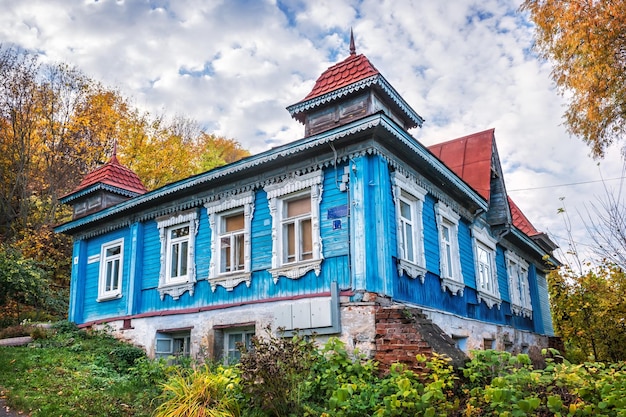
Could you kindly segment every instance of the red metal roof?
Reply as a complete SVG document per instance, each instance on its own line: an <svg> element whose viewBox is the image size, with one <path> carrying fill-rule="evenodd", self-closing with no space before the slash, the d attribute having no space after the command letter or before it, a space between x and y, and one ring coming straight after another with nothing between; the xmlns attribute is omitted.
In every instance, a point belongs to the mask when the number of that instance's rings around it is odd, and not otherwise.
<svg viewBox="0 0 626 417"><path fill-rule="evenodd" d="M302 101L305 101L320 96L371 76L379 74L379 72L363 54L352 54L343 61L330 67L324 72L320 76L317 80L313 89Z"/></svg>
<svg viewBox="0 0 626 417"><path fill-rule="evenodd" d="M97 183L101 183L105 184L140 194L144 194L147 190L139 178L136 173L120 164L117 159L115 153L110 160L101 167L87 174L81 182L71 194L88 187Z"/></svg>
<svg viewBox="0 0 626 417"><path fill-rule="evenodd" d="M492 155L494 135L494 129L484 131L442 143L433 145L428 148L432 153L476 191L488 201L490 197L490 187Z"/></svg>
<svg viewBox="0 0 626 417"><path fill-rule="evenodd" d="M427 147L430 151L456 174L488 201L490 197L490 188L493 141L495 140L494 129L491 129ZM515 203L507 196L510 208L513 225L528 236L540 234Z"/></svg>
<svg viewBox="0 0 626 417"><path fill-rule="evenodd" d="M513 224L521 231L528 236L533 236L542 233L537 230L510 197L507 196L511 212Z"/></svg>

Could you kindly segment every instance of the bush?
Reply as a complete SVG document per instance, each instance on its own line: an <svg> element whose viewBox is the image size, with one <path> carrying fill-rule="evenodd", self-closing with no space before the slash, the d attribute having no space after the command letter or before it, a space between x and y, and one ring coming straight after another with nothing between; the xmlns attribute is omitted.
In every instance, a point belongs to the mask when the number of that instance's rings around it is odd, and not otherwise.
<svg viewBox="0 0 626 417"><path fill-rule="evenodd" d="M205 416L212 417L239 417L241 413L238 396L239 378L236 368L229 368L219 367L215 370L211 370L207 365L189 375L182 373L171 378L164 386L163 392L159 398L163 402L157 407L155 415L159 417Z"/></svg>

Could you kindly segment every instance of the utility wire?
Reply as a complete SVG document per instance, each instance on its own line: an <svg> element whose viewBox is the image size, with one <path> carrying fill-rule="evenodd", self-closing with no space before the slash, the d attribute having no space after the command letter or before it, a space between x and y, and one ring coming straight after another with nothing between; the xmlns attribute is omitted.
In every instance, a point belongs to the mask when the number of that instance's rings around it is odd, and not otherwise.
<svg viewBox="0 0 626 417"><path fill-rule="evenodd" d="M618 177L614 178L597 180L588 181L572 183L559 184L555 185L542 186L538 187L525 188L521 188L509 190L507 188L507 192L512 192L532 190L552 188L567 186L581 185L593 183L604 182L608 181L625 179L626 177L622 176L623 177Z"/></svg>

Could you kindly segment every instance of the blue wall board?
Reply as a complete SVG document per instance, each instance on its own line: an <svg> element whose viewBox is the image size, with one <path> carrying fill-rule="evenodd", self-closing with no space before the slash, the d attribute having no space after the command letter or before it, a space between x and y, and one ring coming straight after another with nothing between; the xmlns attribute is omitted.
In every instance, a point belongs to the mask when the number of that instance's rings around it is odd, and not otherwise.
<svg viewBox="0 0 626 417"><path fill-rule="evenodd" d="M440 275L440 264L439 241L439 236L436 222L435 207L436 201L432 195L427 194L424 201L423 206L422 218L423 222L424 246L425 253L426 267L427 270L437 275Z"/></svg>
<svg viewBox="0 0 626 417"><path fill-rule="evenodd" d="M207 211L204 207L199 210L198 221L198 227L195 244L195 254L196 276L197 281L208 279L211 257L211 242L212 236Z"/></svg>
<svg viewBox="0 0 626 417"><path fill-rule="evenodd" d="M396 277L394 290L395 294L395 299L430 308L442 310L462 316L467 316L467 302L465 292L463 296L453 295L448 291L443 291L441 287L439 276L428 272L422 285L420 278L415 279L404 276L400 277Z"/></svg>
<svg viewBox="0 0 626 417"><path fill-rule="evenodd" d="M344 164L337 167L330 167L324 170L323 194L320 209L320 232L322 240L323 257L330 257L348 254L349 230L349 203L348 201L349 195L348 191L340 191L339 185L336 181L342 178ZM336 220L340 220L340 228L336 227Z"/></svg>
<svg viewBox="0 0 626 417"><path fill-rule="evenodd" d="M458 235L459 249L461 264L461 269L465 285L476 290L476 275L473 248L473 243L469 226L467 222L463 219L460 219L458 227Z"/></svg>
<svg viewBox="0 0 626 417"><path fill-rule="evenodd" d="M255 196L254 212L251 224L251 243L252 247L251 260L251 269L254 271L264 270L272 267L272 232L271 234L272 221L268 203L267 194L263 189L256 191Z"/></svg>
<svg viewBox="0 0 626 417"><path fill-rule="evenodd" d="M554 330L552 321L552 317L550 313L550 305L548 289L548 285L546 277L542 274L538 273L535 268L535 274L539 296L540 314L540 318L535 312L533 316L535 320L541 320L543 325L543 332L550 336L554 336ZM534 309L534 303L533 306Z"/></svg>
<svg viewBox="0 0 626 417"><path fill-rule="evenodd" d="M534 265L531 264L529 267L528 276L529 285L530 289L531 303L533 310L533 314L534 330L539 333L544 333L544 325L542 315L542 310L537 279L537 271Z"/></svg>
<svg viewBox="0 0 626 417"><path fill-rule="evenodd" d="M143 278L142 283L142 289L157 288L159 283L160 265L160 242L159 231L155 220L149 220L144 225L143 248L143 269L142 274Z"/></svg>
<svg viewBox="0 0 626 417"><path fill-rule="evenodd" d="M369 156L369 168L367 185L368 195L367 203L369 224L368 228L374 226L373 235L367 240L368 246L368 260L372 259L376 260L367 276L367 289L384 295L393 296L393 275L397 269L392 256L397 250L397 243L389 241L388 237L395 228L395 207L393 200L390 173L388 163L379 155Z"/></svg>
<svg viewBox="0 0 626 417"><path fill-rule="evenodd" d="M498 283L498 287L501 299L506 302L510 302L508 275L505 256L503 248L497 245L496 250L496 263Z"/></svg>

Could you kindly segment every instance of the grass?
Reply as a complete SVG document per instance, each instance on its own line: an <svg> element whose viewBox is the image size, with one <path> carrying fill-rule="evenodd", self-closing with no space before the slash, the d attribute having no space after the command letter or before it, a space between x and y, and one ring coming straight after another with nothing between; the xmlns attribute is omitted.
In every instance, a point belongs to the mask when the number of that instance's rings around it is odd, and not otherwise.
<svg viewBox="0 0 626 417"><path fill-rule="evenodd" d="M173 370L163 362L153 362L146 359L142 351L102 333L89 333L75 329L69 323L54 328L28 347L0 347L0 384L6 396L7 406L29 413L33 416L150 416L158 405L154 400L162 391L162 384Z"/></svg>

